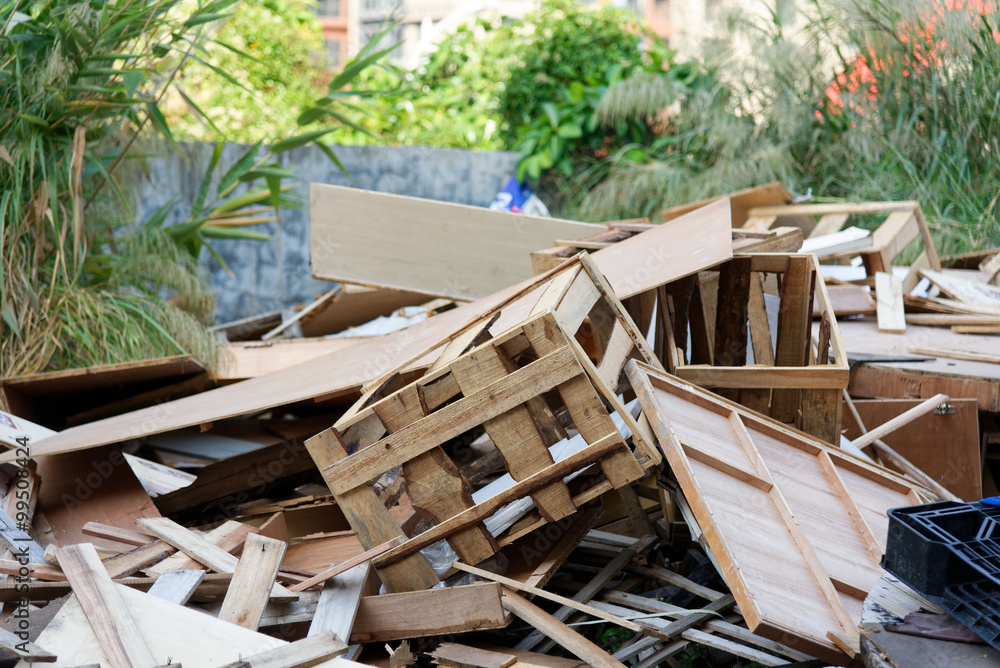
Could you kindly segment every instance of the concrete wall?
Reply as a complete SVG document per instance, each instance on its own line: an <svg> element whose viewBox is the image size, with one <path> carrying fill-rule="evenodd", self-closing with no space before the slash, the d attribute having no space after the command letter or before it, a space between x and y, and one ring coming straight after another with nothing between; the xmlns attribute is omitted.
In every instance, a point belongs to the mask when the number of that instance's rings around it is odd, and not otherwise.
<svg viewBox="0 0 1000 668"><path fill-rule="evenodd" d="M333 284L310 278L309 253L308 183L315 182L349 186L352 182L316 147L306 147L279 155L283 167L295 167L300 182L297 187L306 204L301 211L281 211L281 221L254 228L273 237L270 242L216 240L213 244L233 272L232 276L205 250L200 263L209 274L218 298L216 322L224 322L270 311L286 309L297 303L306 303ZM335 151L359 188L478 206L487 206L516 169L517 154L506 152L481 152L423 147L339 147ZM174 196L181 202L168 223L183 220L200 184L200 180L211 159L212 144L181 144L178 151L148 161L148 176L142 177L139 189L143 199L136 208L137 219L144 220ZM246 146L225 145L217 172L220 176L246 151Z"/></svg>

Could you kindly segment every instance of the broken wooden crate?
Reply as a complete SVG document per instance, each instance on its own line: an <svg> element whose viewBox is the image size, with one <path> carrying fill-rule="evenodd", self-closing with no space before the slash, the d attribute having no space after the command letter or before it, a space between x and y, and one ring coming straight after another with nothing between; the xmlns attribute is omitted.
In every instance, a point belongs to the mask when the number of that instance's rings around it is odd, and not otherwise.
<svg viewBox="0 0 1000 668"><path fill-rule="evenodd" d="M574 338L562 327L555 313L546 310L386 397L306 442L308 449L359 539L368 548L405 534L368 484L395 467L401 467L413 505L436 524L372 561L389 592L427 588L439 580L420 550L445 538L462 561L473 565L491 557L501 547L545 524L566 517L586 502L641 478L656 452L639 437L634 453L604 406L606 400L623 416L628 415ZM482 426L500 451L513 481L511 486L478 503L443 444ZM531 495L540 516L526 527L494 538L483 521L510 502ZM570 448L568 456L556 463L548 447L562 440L564 430L555 416L564 412L579 433L583 448ZM604 480L574 495L563 481L564 476L599 463ZM621 367L615 361L615 380Z"/></svg>
<svg viewBox="0 0 1000 668"><path fill-rule="evenodd" d="M871 234L872 246L863 249L821 257L824 261L844 263L855 257L861 257L867 276L862 282L871 285L877 272L892 272L892 262L913 242L920 238L924 249L912 264L902 286L905 292L912 290L920 280L920 269L940 271L941 267L924 214L918 202L912 201L895 202L873 202L826 204L806 204L757 207L750 210L745 228L759 230L779 225L801 226L804 219L803 232L808 239L838 232L853 217L868 215L886 215L885 220Z"/></svg>
<svg viewBox="0 0 1000 668"><path fill-rule="evenodd" d="M754 254L737 256L717 268L670 284L664 288L663 357L669 372L691 382L714 390L759 412L795 426L829 443L838 443L842 416L841 395L850 380L848 363L826 287L812 254ZM780 294L775 333L771 331L764 294L769 291ZM812 306L814 298L821 314L820 334L817 345L812 345ZM754 363L748 364L748 350Z"/></svg>

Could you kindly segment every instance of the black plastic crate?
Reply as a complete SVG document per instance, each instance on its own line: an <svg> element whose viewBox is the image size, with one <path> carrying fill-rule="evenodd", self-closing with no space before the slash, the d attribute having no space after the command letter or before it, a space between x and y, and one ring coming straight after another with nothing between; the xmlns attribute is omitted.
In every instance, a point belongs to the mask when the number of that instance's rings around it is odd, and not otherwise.
<svg viewBox="0 0 1000 668"><path fill-rule="evenodd" d="M935 503L889 510L889 527L886 552L881 564L886 570L931 601L939 605L1000 651L1000 507L984 502L962 503L946 501Z"/></svg>

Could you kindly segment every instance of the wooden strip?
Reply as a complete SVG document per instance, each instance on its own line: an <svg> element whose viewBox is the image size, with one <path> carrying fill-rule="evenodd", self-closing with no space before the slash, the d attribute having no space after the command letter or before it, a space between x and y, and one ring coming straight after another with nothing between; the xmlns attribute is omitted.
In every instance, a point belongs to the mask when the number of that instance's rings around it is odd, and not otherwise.
<svg viewBox="0 0 1000 668"><path fill-rule="evenodd" d="M937 394L919 405L883 424L870 430L859 438L852 441L857 448L863 449L897 428L909 423L921 416L933 411L940 405L948 402L950 396L943 394Z"/></svg>
<svg viewBox="0 0 1000 668"><path fill-rule="evenodd" d="M909 351L913 353L946 358L989 363L1000 364L1000 354L993 354L986 352L974 352L937 347L917 346L909 346Z"/></svg>
<svg viewBox="0 0 1000 668"><path fill-rule="evenodd" d="M309 636L324 632L332 632L337 639L346 642L350 639L351 634L365 588L371 572L371 563L366 561L327 581L322 591L308 631Z"/></svg>
<svg viewBox="0 0 1000 668"><path fill-rule="evenodd" d="M622 668L623 664L616 661L605 652L575 631L552 617L513 591L504 589L503 594L503 606L532 626L543 631L546 635L554 640L568 651L578 657L589 665L601 668Z"/></svg>
<svg viewBox="0 0 1000 668"><path fill-rule="evenodd" d="M259 532L259 528L233 520L229 520L203 535L205 540L228 553L232 553L242 546L250 534ZM149 568L145 569L147 575L156 576L172 570L192 570L201 568L202 564L182 552L169 557Z"/></svg>
<svg viewBox="0 0 1000 668"><path fill-rule="evenodd" d="M90 521L83 525L82 530L84 535L103 538L124 544L139 547L148 545L156 539L152 536L131 530Z"/></svg>
<svg viewBox="0 0 1000 668"><path fill-rule="evenodd" d="M555 464L540 471L454 517L410 539L402 545L375 559L373 563L379 568L396 562L436 542L449 533L481 521L512 501L525 496L532 490L553 480L559 479L571 472L598 461L603 457L617 450L627 449L619 434L605 438ZM581 506L582 500L577 496L576 503Z"/></svg>
<svg viewBox="0 0 1000 668"><path fill-rule="evenodd" d="M884 272L876 272L875 276L876 306L878 326L879 332L900 334L905 333L906 327L902 283L900 279L892 274Z"/></svg>
<svg viewBox="0 0 1000 668"><path fill-rule="evenodd" d="M158 577L148 592L152 596L181 605L185 605L201 583L205 578L206 574L205 570L175 570L169 571Z"/></svg>
<svg viewBox="0 0 1000 668"><path fill-rule="evenodd" d="M918 314L906 314L906 322L909 324L935 326L1000 326L1000 317L984 315L944 314L935 314L920 313Z"/></svg>
<svg viewBox="0 0 1000 668"><path fill-rule="evenodd" d="M276 577L287 546L284 542L268 538L252 533L247 539L219 614L219 619L253 630L257 629Z"/></svg>
<svg viewBox="0 0 1000 668"><path fill-rule="evenodd" d="M622 550L613 558L582 588L572 597L575 602L586 603L596 596L610 580L618 576L626 564L632 560L637 554L644 553L656 539L650 536L639 540ZM518 643L515 648L521 650L530 651L543 640L544 635L540 630L536 629ZM551 615L557 620L565 622L573 612L573 608L562 606Z"/></svg>
<svg viewBox="0 0 1000 668"><path fill-rule="evenodd" d="M155 540L147 545L105 560L104 564L110 576L114 579L126 576L156 564L161 563L177 553L176 548L161 540ZM189 560L185 554L185 562Z"/></svg>
<svg viewBox="0 0 1000 668"><path fill-rule="evenodd" d="M751 273L748 298L748 319L755 364L773 366L775 362L773 349L763 290L763 278L759 272Z"/></svg>
<svg viewBox="0 0 1000 668"><path fill-rule="evenodd" d="M225 665L221 668L307 668L315 665L346 652L348 646L339 640L331 633L327 632L304 638ZM354 665L362 665L347 662Z"/></svg>
<svg viewBox="0 0 1000 668"><path fill-rule="evenodd" d="M804 366L796 367L765 367L767 384L777 390L785 388L794 389L843 389L850 377L849 368L830 365L829 367ZM726 387L744 389L758 389L762 382L761 369L752 366L746 367L726 367L682 366L675 375L687 381L702 387Z"/></svg>
<svg viewBox="0 0 1000 668"><path fill-rule="evenodd" d="M384 472L468 430L500 415L541 393L549 390L579 374L581 370L572 351L563 346L559 352L546 356L462 399L444 407L416 423L384 438L368 448L334 463L325 476L333 494L341 494L357 487L359 482L376 478Z"/></svg>
<svg viewBox="0 0 1000 668"><path fill-rule="evenodd" d="M57 552L60 563L112 668L153 668L157 665L132 616L128 613L120 594L102 564L92 544L82 543L61 548Z"/></svg>
<svg viewBox="0 0 1000 668"><path fill-rule="evenodd" d="M326 581L359 565L363 564L405 542L405 536L399 536L346 561L336 565L290 588L294 592L301 592Z"/></svg>
<svg viewBox="0 0 1000 668"><path fill-rule="evenodd" d="M717 366L742 366L746 364L748 313L751 286L750 257L735 257L721 268L719 280L719 296L717 304L713 364Z"/></svg>

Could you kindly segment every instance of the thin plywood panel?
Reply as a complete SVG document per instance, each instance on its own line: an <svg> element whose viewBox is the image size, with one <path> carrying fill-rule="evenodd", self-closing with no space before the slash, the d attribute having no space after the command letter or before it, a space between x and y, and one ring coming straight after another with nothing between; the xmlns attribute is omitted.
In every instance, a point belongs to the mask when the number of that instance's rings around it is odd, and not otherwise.
<svg viewBox="0 0 1000 668"><path fill-rule="evenodd" d="M481 321L490 311L505 305L493 329L510 328L526 318L551 277L542 275L384 336L366 338L348 347L276 372L173 401L68 429L32 445L33 456L78 450L222 420L313 398L343 396L360 388L364 383L423 357L421 364L430 365L439 353L432 352L468 323ZM732 258L729 203L724 199L590 256L620 300ZM13 460L14 452L0 455L0 463Z"/></svg>
<svg viewBox="0 0 1000 668"><path fill-rule="evenodd" d="M310 242L312 274L317 278L410 291L457 299L472 300L494 293L532 276L530 252L551 246L556 239L578 239L593 234L598 228L591 224L496 211L489 209L345 187L314 183L310 187Z"/></svg>
<svg viewBox="0 0 1000 668"><path fill-rule="evenodd" d="M676 378L631 361L627 372L667 460L752 631L793 645L800 650L832 662L845 663L849 658L839 647L856 645L863 598L881 575L879 564L885 545L886 509L923 501L902 477L844 454L826 444Z"/></svg>

